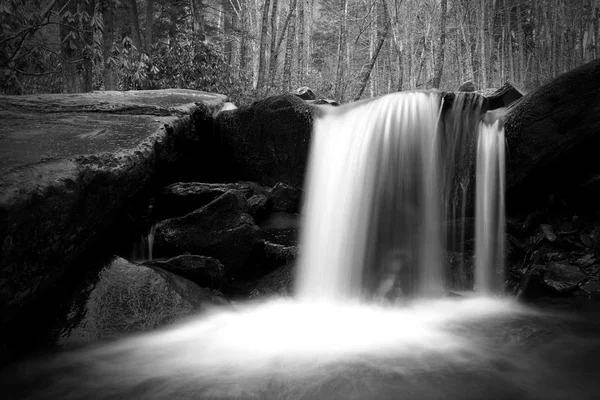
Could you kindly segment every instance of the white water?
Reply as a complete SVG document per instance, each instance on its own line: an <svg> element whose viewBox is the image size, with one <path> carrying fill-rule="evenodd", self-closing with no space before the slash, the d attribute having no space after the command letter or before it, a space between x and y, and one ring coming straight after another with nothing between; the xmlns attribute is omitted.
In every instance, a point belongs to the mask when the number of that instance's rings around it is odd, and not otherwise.
<svg viewBox="0 0 600 400"><path fill-rule="evenodd" d="M396 280L403 268L416 275L416 292L425 295L439 295L443 292L441 261L439 158L438 121L440 109L440 102L438 93L415 92L394 94L346 107L337 108L315 121L305 195L297 287L297 293L302 299L340 301L359 297L363 289L363 280L370 280L369 273L375 274L371 290L377 292L379 280Z"/></svg>
<svg viewBox="0 0 600 400"><path fill-rule="evenodd" d="M497 292L504 282L504 251L505 209L504 194L505 164L504 153L505 145L503 128L499 128L499 122L497 121L493 124L480 123L477 157L476 206L476 239L475 290L482 293L489 294Z"/></svg>

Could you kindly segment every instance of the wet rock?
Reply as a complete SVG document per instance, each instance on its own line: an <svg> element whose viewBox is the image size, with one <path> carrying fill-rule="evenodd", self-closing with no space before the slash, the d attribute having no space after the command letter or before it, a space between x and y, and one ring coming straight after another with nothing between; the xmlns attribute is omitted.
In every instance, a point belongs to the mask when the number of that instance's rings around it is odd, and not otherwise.
<svg viewBox="0 0 600 400"><path fill-rule="evenodd" d="M533 300L541 296L544 292L543 283L543 266L539 265L534 265L523 274L517 289L516 298L520 300Z"/></svg>
<svg viewBox="0 0 600 400"><path fill-rule="evenodd" d="M273 203L273 210L291 213L295 213L299 211L301 206L302 190L296 187L280 182L267 191Z"/></svg>
<svg viewBox="0 0 600 400"><path fill-rule="evenodd" d="M293 94L304 100L314 100L317 98L316 97L313 91L308 87L300 87L293 92Z"/></svg>
<svg viewBox="0 0 600 400"><path fill-rule="evenodd" d="M541 230L548 241L553 242L557 239L557 237L551 225L547 224L541 224L540 227Z"/></svg>
<svg viewBox="0 0 600 400"><path fill-rule="evenodd" d="M177 153L174 145L175 137L187 135L196 120L204 117L203 110L212 118L211 110L218 108L226 100L225 96L190 90L171 89L155 91L99 92L80 94L42 94L31 96L0 96L0 189L0 313L4 322L18 317L28 305L39 299L68 271L79 266L78 262L96 247L116 245L123 240L122 231L114 229L123 223L123 215L136 197L144 190L163 161Z"/></svg>
<svg viewBox="0 0 600 400"><path fill-rule="evenodd" d="M272 214L264 221L259 225L260 229L260 236L264 241L289 246L298 245L299 216L297 214L293 214L281 212L277 212Z"/></svg>
<svg viewBox="0 0 600 400"><path fill-rule="evenodd" d="M290 296L293 294L295 271L295 265L291 263L276 269L259 280L255 288L251 291L249 296L251 299L255 299L275 296L280 297Z"/></svg>
<svg viewBox="0 0 600 400"><path fill-rule="evenodd" d="M220 290L225 283L225 273L224 266L217 260L210 257L194 255L182 255L163 261L156 260L144 262L143 265L151 267L159 267L167 271L187 279L202 287Z"/></svg>
<svg viewBox="0 0 600 400"><path fill-rule="evenodd" d="M272 185L278 182L284 182L299 186L302 185L308 154L313 114L313 107L298 97L291 95L275 96L260 100L249 106L241 107L236 110L219 113L216 118L217 134L225 144L234 149L231 165L235 165L237 172L236 179L255 181L265 185Z"/></svg>
<svg viewBox="0 0 600 400"><path fill-rule="evenodd" d="M248 199L248 211L255 221L260 221L264 219L270 212L272 208L272 202L266 195L258 194L260 195L255 195Z"/></svg>
<svg viewBox="0 0 600 400"><path fill-rule="evenodd" d="M186 279L158 268L152 268L131 263L121 258L115 258L114 260L88 279L83 290L72 302L62 322L55 330L55 341L60 346L73 346L130 333L150 330L182 319L190 315L211 307L228 303L220 294L200 287Z"/></svg>
<svg viewBox="0 0 600 400"><path fill-rule="evenodd" d="M184 216L170 219L161 222L156 226L154 248L156 257L168 257L177 255L187 251L193 254L208 256L216 258L222 262L225 268L225 274L228 278L236 275L243 267L252 250L258 234L258 229L250 215L246 213L246 206L245 201L236 191L230 190L203 207Z"/></svg>
<svg viewBox="0 0 600 400"><path fill-rule="evenodd" d="M267 191L259 185L251 182L224 183L179 182L170 185L164 188L157 196L154 203L154 219L164 219L184 215L199 208L203 207L228 191L232 190L236 192L244 199L248 199L257 194L265 195Z"/></svg>
<svg viewBox="0 0 600 400"><path fill-rule="evenodd" d="M586 280L587 276L580 271L576 266L567 264L551 263L543 269L543 282L546 287L557 294L567 294L575 290L580 284Z"/></svg>

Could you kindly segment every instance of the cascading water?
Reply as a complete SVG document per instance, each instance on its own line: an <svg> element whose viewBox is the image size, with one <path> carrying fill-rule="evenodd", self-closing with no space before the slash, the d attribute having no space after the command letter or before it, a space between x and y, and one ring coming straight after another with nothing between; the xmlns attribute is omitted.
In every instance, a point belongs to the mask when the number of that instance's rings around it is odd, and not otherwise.
<svg viewBox="0 0 600 400"><path fill-rule="evenodd" d="M497 121L493 124L480 123L477 157L476 210L476 239L475 290L481 293L488 294L496 292L504 282L504 246L505 214L504 191L505 163L504 152L505 146L503 130Z"/></svg>
<svg viewBox="0 0 600 400"><path fill-rule="evenodd" d="M430 298L444 291L442 254L444 249L440 225L450 211L463 216L469 184L465 179L472 165L461 159L462 146L451 137L440 138L440 113L439 93L400 93L328 110L316 119L308 178L296 299L271 299L260 303L238 304L235 308L209 310L197 317L159 331L127 337L6 370L0 381L9 398L60 399L191 399L202 398L321 399L420 399L479 398L541 400L585 397L596 393L596 379L580 379L594 370L580 360L586 356L597 365L599 341L564 331L560 318L527 310L505 299L486 296L457 299ZM492 272L501 267L503 219L503 132L498 125L481 125L477 161L477 290L488 294L495 286ZM537 338L532 351L521 341L539 337L536 332L556 332L562 341L543 348ZM418 300L397 304L367 301L372 297L394 297L400 294L420 294ZM450 182L465 184L458 191ZM450 170L462 165L462 172Z"/></svg>
<svg viewBox="0 0 600 400"><path fill-rule="evenodd" d="M439 156L438 139L439 97L437 93L416 93L394 94L356 105L352 111L334 111L315 122L301 237L302 248L299 260L297 292L300 299L321 300L344 300L357 297L365 286L373 292L386 294L395 288L427 295L438 295L442 293L440 217L441 205L439 182ZM404 279L412 282L398 282Z"/></svg>
<svg viewBox="0 0 600 400"><path fill-rule="evenodd" d="M132 246L131 254L129 256L129 260L139 262L153 260L153 256L154 238L155 234L156 224L152 224L148 230L148 232L139 236Z"/></svg>

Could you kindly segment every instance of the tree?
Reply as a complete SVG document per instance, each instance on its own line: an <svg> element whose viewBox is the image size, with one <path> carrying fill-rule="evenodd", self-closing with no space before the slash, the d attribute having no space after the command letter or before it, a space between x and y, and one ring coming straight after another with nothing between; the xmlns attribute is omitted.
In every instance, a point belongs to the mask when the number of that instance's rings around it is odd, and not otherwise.
<svg viewBox="0 0 600 400"><path fill-rule="evenodd" d="M440 30L440 35L437 58L435 65L435 72L433 80L432 87L439 89L442 77L443 71L445 51L446 35L446 29L447 7L447 0L441 0Z"/></svg>

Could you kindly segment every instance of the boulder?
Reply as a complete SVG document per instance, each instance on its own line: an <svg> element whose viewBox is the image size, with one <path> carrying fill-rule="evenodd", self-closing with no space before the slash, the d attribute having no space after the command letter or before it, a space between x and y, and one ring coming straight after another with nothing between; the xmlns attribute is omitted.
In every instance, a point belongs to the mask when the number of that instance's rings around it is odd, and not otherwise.
<svg viewBox="0 0 600 400"><path fill-rule="evenodd" d="M217 136L224 147L229 146L233 152L232 161L225 161L236 169L236 180L245 180L256 181L263 185L272 185L280 181L299 186L302 185L308 154L313 115L313 107L293 94L269 97L255 102L251 105L234 110L219 113L215 119Z"/></svg>
<svg viewBox="0 0 600 400"><path fill-rule="evenodd" d="M266 298L275 296L278 297L284 297L291 296L293 293L295 272L295 267L294 263L289 263L274 270L260 279L257 283L254 289L253 288L248 296L252 299Z"/></svg>
<svg viewBox="0 0 600 400"><path fill-rule="evenodd" d="M187 252L194 254L213 257L222 262L225 268L225 274L228 278L236 275L243 267L252 250L258 234L258 229L250 215L246 213L246 202L235 190L229 190L205 206L183 216L162 221L157 224L155 232L154 253L157 257L166 257L175 256Z"/></svg>
<svg viewBox="0 0 600 400"><path fill-rule="evenodd" d="M71 347L129 333L145 331L169 324L211 307L229 303L217 292L202 288L188 280L159 268L155 268L134 264L117 257L98 272L90 276L67 308L64 316L59 317L60 324L54 330L55 342L62 347Z"/></svg>
<svg viewBox="0 0 600 400"><path fill-rule="evenodd" d="M125 211L148 184L164 160L173 157L175 138L193 130L195 121L202 118L205 110L209 116L226 100L225 96L189 90L172 89L155 91L99 92L80 94L43 94L28 96L0 96L0 198L0 313L4 322L17 317L27 305L38 299L70 269L82 266L79 262L92 248L100 246L109 247L123 241L119 227L123 223Z"/></svg>
<svg viewBox="0 0 600 400"><path fill-rule="evenodd" d="M600 67L600 58L559 76L553 80L526 95L508 108L504 123L508 153L506 175L507 201L509 209L526 209L540 203L551 193L563 192L568 193L573 192L590 177L600 172L597 163L597 149L600 144Z"/></svg>
<svg viewBox="0 0 600 400"><path fill-rule="evenodd" d="M474 92L475 90L475 86L473 82L471 81L466 81L468 82L464 82L458 89L459 92Z"/></svg>
<svg viewBox="0 0 600 400"><path fill-rule="evenodd" d="M255 195L248 199L248 211L255 221L260 221L267 217L267 215L271 212L272 208L272 201L266 195L258 194L260 195Z"/></svg>
<svg viewBox="0 0 600 400"><path fill-rule="evenodd" d="M493 93L487 97L488 105L490 110L502 108L507 107L516 101L523 97L523 91L519 89L511 82L507 81L503 86L498 89Z"/></svg>
<svg viewBox="0 0 600 400"><path fill-rule="evenodd" d="M298 255L298 246L293 245L289 246L265 241L261 241L256 243L250 258L249 258L247 267L245 271L244 279L254 279L263 276L280 267L295 261Z"/></svg>
<svg viewBox="0 0 600 400"><path fill-rule="evenodd" d="M145 261L143 265L151 267L157 267L187 279L202 287L220 290L225 283L225 272L224 267L221 262L213 258L209 257L194 255L181 255L164 261L160 260Z"/></svg>
<svg viewBox="0 0 600 400"><path fill-rule="evenodd" d="M549 290L557 294L567 294L573 292L582 283L587 279L587 276L579 270L577 266L567 264L551 263L543 269L543 283Z"/></svg>
<svg viewBox="0 0 600 400"><path fill-rule="evenodd" d="M273 203L274 210L290 213L295 213L299 212L301 206L302 190L296 187L280 182L267 191Z"/></svg>
<svg viewBox="0 0 600 400"><path fill-rule="evenodd" d="M266 190L257 184L250 182L224 183L178 182L165 187L156 197L154 203L153 217L159 220L184 215L206 205L225 193L230 190L236 191L242 199L248 199L257 194L266 195Z"/></svg>
<svg viewBox="0 0 600 400"><path fill-rule="evenodd" d="M304 100L314 100L317 98L316 97L313 91L308 87L300 87L293 92L293 94Z"/></svg>

